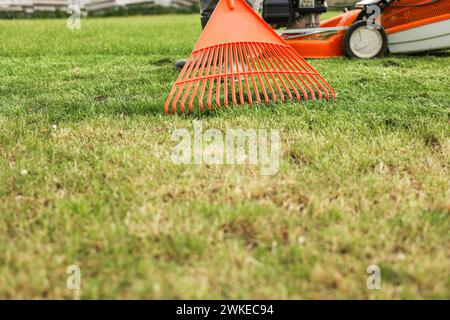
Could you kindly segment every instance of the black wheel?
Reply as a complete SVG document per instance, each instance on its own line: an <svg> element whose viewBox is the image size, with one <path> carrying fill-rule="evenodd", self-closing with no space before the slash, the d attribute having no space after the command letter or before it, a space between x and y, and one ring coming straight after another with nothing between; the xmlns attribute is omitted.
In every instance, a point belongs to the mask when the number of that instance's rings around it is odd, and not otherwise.
<svg viewBox="0 0 450 320"><path fill-rule="evenodd" d="M384 27L369 29L365 20L360 20L351 25L347 30L344 37L344 52L347 57L352 58L373 58L382 56L387 52L388 46L388 38L383 28Z"/></svg>

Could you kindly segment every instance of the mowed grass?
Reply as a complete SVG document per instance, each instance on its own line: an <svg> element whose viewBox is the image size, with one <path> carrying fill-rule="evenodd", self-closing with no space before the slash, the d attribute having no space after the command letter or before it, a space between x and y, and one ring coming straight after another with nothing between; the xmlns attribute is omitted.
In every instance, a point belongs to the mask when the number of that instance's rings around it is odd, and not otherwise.
<svg viewBox="0 0 450 320"><path fill-rule="evenodd" d="M161 107L177 75L171 65L176 59L188 56L200 32L199 19L197 15L94 19L82 20L81 31L68 31L64 20L0 21L0 298L72 298L74 293L66 288L66 267L76 264L82 269L80 298L396 298L450 298L449 147L450 53L409 56L393 56L369 61L340 59L309 61L339 93L334 103L314 102L232 109L200 115L164 116ZM257 167L244 165L174 165L169 155L177 142L170 139L174 128L191 128L195 119L201 120L204 128L280 129L281 135L280 173L262 177ZM366 268L374 264L381 268L382 289L368 291Z"/></svg>

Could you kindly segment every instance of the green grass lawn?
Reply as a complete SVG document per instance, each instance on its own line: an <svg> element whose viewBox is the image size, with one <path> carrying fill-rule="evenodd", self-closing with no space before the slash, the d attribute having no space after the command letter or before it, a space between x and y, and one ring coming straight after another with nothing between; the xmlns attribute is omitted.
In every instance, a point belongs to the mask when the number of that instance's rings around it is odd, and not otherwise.
<svg viewBox="0 0 450 320"><path fill-rule="evenodd" d="M72 298L72 292L66 288L66 268L76 263L82 270L82 298L450 298L449 142L450 54L394 56L369 61L340 59L312 60L311 64L327 79L338 95L334 103L310 102L255 108L243 107L200 115L164 116L161 108L177 74L172 67L173 60L188 56L201 30L197 15L83 19L81 31L68 31L65 20L0 21L0 298ZM205 128L278 128L282 134L280 172L274 176L261 176L254 166L216 166L174 165L169 154L176 143L170 139L173 128L192 128L193 119L201 119ZM374 263L381 268L382 290L368 290L366 268Z"/></svg>

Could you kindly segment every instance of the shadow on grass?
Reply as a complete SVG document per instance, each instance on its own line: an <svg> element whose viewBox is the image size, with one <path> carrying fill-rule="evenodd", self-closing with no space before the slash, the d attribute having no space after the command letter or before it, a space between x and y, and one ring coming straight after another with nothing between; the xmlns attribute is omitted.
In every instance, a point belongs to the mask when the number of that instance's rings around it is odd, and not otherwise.
<svg viewBox="0 0 450 320"><path fill-rule="evenodd" d="M422 58L427 57L446 58L450 57L450 50L445 50L443 51L432 51L415 53L401 54L392 54L388 56L390 57L409 58Z"/></svg>

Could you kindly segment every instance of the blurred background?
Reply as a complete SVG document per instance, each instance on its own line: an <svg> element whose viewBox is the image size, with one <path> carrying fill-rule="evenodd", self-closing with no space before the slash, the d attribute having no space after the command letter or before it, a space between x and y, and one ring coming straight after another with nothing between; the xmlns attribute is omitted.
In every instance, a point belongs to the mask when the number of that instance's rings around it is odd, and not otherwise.
<svg viewBox="0 0 450 320"><path fill-rule="evenodd" d="M35 17L40 18L66 17L69 6L79 6L82 16L120 16L142 14L181 13L195 13L199 12L199 0L0 0L0 18L31 18ZM332 6L336 5L353 4L357 0L327 0L328 5Z"/></svg>

